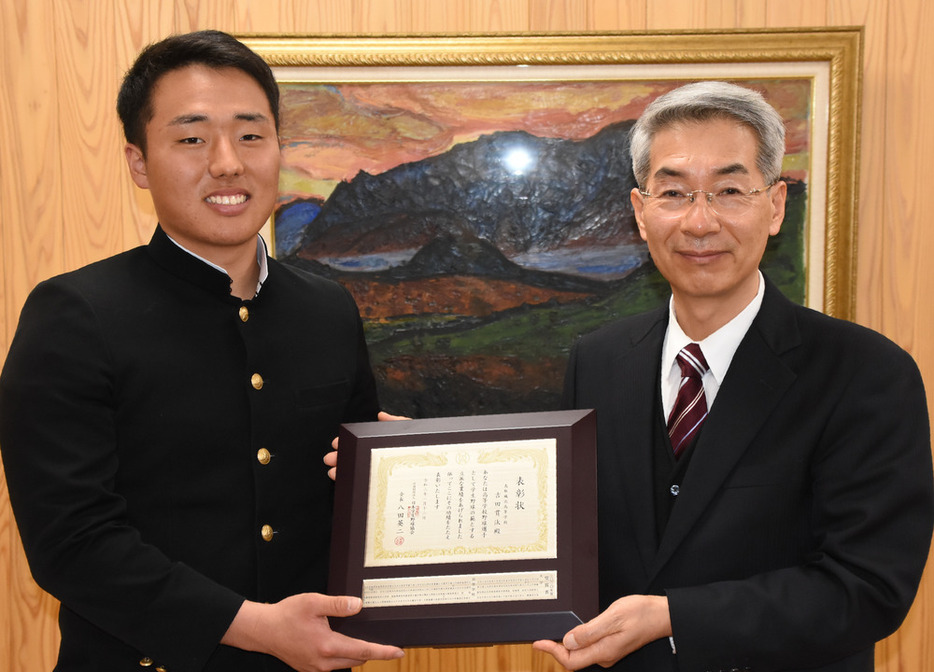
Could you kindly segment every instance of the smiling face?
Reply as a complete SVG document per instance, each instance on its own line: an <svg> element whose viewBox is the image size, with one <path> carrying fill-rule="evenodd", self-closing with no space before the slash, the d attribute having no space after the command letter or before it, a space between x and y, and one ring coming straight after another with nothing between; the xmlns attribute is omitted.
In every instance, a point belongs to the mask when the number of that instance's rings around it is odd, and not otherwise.
<svg viewBox="0 0 934 672"><path fill-rule="evenodd" d="M702 316L710 330L702 336L688 333L695 338L702 338L734 317L754 298L758 289L758 267L769 237L779 232L784 215L786 184L780 181L769 189L750 197L748 208L726 217L715 212L700 193L685 212L673 214L660 206L659 199L645 197L635 188L631 193L631 200L641 236L647 243L654 262L671 287L679 322L691 315ZM719 118L706 121L678 123L660 130L651 141L649 178L643 188L648 194L657 195L672 190L684 193L699 190L716 193L732 189L748 192L765 186L765 180L756 165L757 137L752 129L732 119Z"/></svg>
<svg viewBox="0 0 934 672"><path fill-rule="evenodd" d="M146 126L146 152L129 143L125 151L132 178L139 187L150 190L160 225L174 240L191 251L223 267L256 253L256 235L273 210L278 187L280 153L273 115L263 90L248 74L233 68L213 69L198 64L167 72L156 83L152 95L153 116Z"/></svg>

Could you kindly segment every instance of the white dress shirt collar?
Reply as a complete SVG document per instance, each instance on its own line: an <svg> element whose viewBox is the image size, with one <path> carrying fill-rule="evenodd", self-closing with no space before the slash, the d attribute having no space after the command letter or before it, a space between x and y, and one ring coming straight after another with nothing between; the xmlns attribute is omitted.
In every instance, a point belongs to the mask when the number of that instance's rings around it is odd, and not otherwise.
<svg viewBox="0 0 934 672"><path fill-rule="evenodd" d="M764 294L764 279L760 270L757 294L749 304L735 317L725 325L698 343L710 369L703 379L708 408L711 408L719 388L725 377L737 348L757 315L761 306ZM662 373L661 386L663 405L666 419L673 403L680 383L680 368L677 364L676 358L681 349L693 341L683 331L676 318L673 299L669 300L669 322L663 346L661 368Z"/></svg>

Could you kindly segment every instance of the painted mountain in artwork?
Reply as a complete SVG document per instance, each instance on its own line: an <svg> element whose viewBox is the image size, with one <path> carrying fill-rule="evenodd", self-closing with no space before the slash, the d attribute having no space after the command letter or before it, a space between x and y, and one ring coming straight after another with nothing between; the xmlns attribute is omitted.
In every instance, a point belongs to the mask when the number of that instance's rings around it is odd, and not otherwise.
<svg viewBox="0 0 934 672"><path fill-rule="evenodd" d="M304 208L314 216L292 240L291 249L282 250L288 258L311 260L345 271L383 271L417 261L419 251L442 244L449 248L449 258L464 260L455 250L486 242L488 252L498 251L507 261L526 269L601 278L620 278L645 259L643 254L620 254L629 247L641 248L628 197L634 182L628 160L628 122L609 126L587 140L579 141L535 137L523 131L499 132L456 146L444 154L397 167L377 176L361 172L352 181L341 183L322 206L297 201L283 207L276 216L294 221L293 208ZM476 273L496 275L515 272L476 257ZM423 264L412 273L455 272L436 265L427 269Z"/></svg>

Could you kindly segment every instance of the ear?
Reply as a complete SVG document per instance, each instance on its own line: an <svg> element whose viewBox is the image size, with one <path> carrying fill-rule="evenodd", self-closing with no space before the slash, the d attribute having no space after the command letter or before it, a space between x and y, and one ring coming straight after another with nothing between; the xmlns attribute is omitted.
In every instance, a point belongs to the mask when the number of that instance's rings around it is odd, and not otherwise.
<svg viewBox="0 0 934 672"><path fill-rule="evenodd" d="M129 143L125 147L125 157L131 177L136 185L143 189L149 189L146 161L143 151L136 145Z"/></svg>
<svg viewBox="0 0 934 672"><path fill-rule="evenodd" d="M769 231L769 235L773 236L778 234L784 219L787 194L787 183L780 179L772 188L771 192L770 202L772 210Z"/></svg>
<svg viewBox="0 0 934 672"><path fill-rule="evenodd" d="M638 187L631 189L630 198L634 215L636 220L641 238L645 241L647 240L643 216L644 199Z"/></svg>

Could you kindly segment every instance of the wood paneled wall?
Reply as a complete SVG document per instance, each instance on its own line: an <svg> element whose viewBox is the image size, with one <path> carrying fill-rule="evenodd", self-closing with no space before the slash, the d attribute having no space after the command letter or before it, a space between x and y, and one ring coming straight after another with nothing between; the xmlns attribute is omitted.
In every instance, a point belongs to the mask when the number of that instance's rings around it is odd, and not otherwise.
<svg viewBox="0 0 934 672"><path fill-rule="evenodd" d="M934 390L934 314L929 303L934 292L934 265L923 261L934 252L928 161L934 154L934 42L923 37L934 30L934 3L923 0L197 0L0 0L0 302L0 360L5 355L23 300L37 281L147 241L155 221L147 193L136 190L126 174L114 102L120 78L140 48L170 33L213 27L237 33L371 33L649 30L865 25L864 88L858 238L857 321L882 332L914 354L930 389ZM0 671L33 672L52 669L57 644L56 603L31 581L0 474ZM526 645L454 650L414 650L401 662L365 665L367 671L484 670L502 672L559 669ZM885 672L934 670L934 578L929 571L911 614L900 631L877 647L878 668Z"/></svg>

